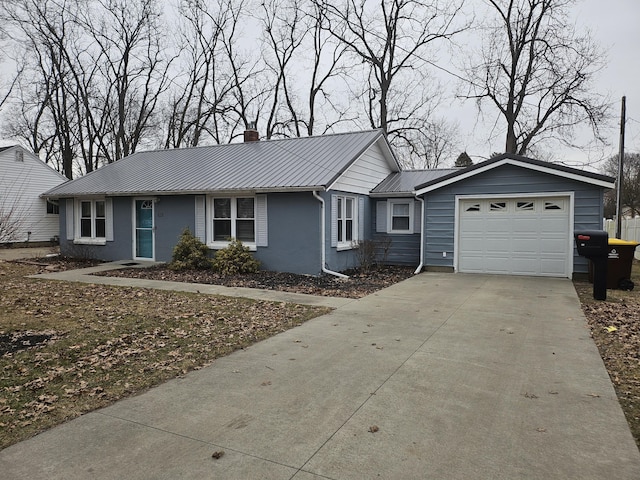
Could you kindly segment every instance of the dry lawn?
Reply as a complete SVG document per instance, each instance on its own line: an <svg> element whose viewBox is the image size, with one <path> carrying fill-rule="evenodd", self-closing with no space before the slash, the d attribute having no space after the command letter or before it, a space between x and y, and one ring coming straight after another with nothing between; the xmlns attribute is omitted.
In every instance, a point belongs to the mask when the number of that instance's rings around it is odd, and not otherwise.
<svg viewBox="0 0 640 480"><path fill-rule="evenodd" d="M640 449L640 263L636 261L633 266L632 277L636 287L633 291L607 290L607 301L595 301L592 295L592 285L586 282L574 282L577 291L594 340L597 345L617 394L619 400L637 444Z"/></svg>
<svg viewBox="0 0 640 480"><path fill-rule="evenodd" d="M329 310L324 308L214 296L29 279L24 277L38 272L38 266L0 262L0 449L25 439L53 426L208 364L219 357L290 328Z"/></svg>

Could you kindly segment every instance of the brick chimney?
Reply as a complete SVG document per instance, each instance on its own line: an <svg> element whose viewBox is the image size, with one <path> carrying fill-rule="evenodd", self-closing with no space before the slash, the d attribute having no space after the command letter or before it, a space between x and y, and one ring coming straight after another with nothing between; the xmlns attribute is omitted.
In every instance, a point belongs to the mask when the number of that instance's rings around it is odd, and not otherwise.
<svg viewBox="0 0 640 480"><path fill-rule="evenodd" d="M250 122L244 132L244 142L255 142L260 140L258 130L257 132L256 123L254 122Z"/></svg>

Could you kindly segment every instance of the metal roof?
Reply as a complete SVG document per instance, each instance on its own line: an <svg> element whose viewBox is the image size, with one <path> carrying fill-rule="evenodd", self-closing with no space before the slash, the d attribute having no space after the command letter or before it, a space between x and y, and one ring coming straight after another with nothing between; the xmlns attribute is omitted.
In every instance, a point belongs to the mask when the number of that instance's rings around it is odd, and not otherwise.
<svg viewBox="0 0 640 480"><path fill-rule="evenodd" d="M460 170L459 168L452 168L448 169L413 170L397 172L391 174L370 192L372 196L400 196L413 195L417 186L432 181Z"/></svg>
<svg viewBox="0 0 640 480"><path fill-rule="evenodd" d="M114 195L196 193L219 191L267 191L308 190L325 188L337 179L364 151L377 142L382 148L392 169L400 169L381 130L370 131L220 145L213 146L138 152L81 177L52 189L43 195L50 197L97 195Z"/></svg>
<svg viewBox="0 0 640 480"><path fill-rule="evenodd" d="M432 179L416 186L417 194L421 195L428 192L501 166L507 164L516 165L522 167L540 171L583 182L601 186L607 188L614 188L615 178L591 172L518 155L505 153L480 163L472 165L468 167L456 170L439 178Z"/></svg>

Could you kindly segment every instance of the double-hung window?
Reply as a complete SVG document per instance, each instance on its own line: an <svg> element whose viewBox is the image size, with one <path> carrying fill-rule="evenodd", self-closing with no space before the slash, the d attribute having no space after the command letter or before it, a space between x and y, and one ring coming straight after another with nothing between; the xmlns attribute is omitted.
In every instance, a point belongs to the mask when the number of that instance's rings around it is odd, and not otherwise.
<svg viewBox="0 0 640 480"><path fill-rule="evenodd" d="M106 234L106 208L104 200L81 200L79 203L79 229L77 230L79 239L84 240L105 240Z"/></svg>
<svg viewBox="0 0 640 480"><path fill-rule="evenodd" d="M348 196L336 196L336 220L337 242L338 248L352 247L352 245L358 241L357 208L356 198Z"/></svg>
<svg viewBox="0 0 640 480"><path fill-rule="evenodd" d="M391 200L389 203L390 211L389 209L390 217L390 224L391 228L390 233L406 233L412 231L412 220L411 213L412 201L407 201Z"/></svg>
<svg viewBox="0 0 640 480"><path fill-rule="evenodd" d="M222 198L212 198L212 238L214 243L222 242L227 243L231 237L246 243L254 244L256 240L255 231L255 198L251 197L222 197Z"/></svg>

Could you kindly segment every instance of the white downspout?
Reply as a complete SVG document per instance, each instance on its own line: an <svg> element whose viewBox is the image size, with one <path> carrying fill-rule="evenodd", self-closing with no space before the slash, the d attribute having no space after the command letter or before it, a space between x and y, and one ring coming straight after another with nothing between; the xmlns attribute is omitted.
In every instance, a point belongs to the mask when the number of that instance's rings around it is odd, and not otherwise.
<svg viewBox="0 0 640 480"><path fill-rule="evenodd" d="M421 210L420 217L421 221L420 240L420 263L414 272L414 274L420 273L423 267L424 263L424 228L425 224L424 211L424 200L416 195L416 199L421 202Z"/></svg>
<svg viewBox="0 0 640 480"><path fill-rule="evenodd" d="M325 267L326 261L326 256L325 249L326 245L325 218L325 201L316 191L312 191L314 197L320 201L321 207L320 223L321 225L321 266L322 272L328 274L333 275L342 279L347 279L350 278L346 275L330 270Z"/></svg>

